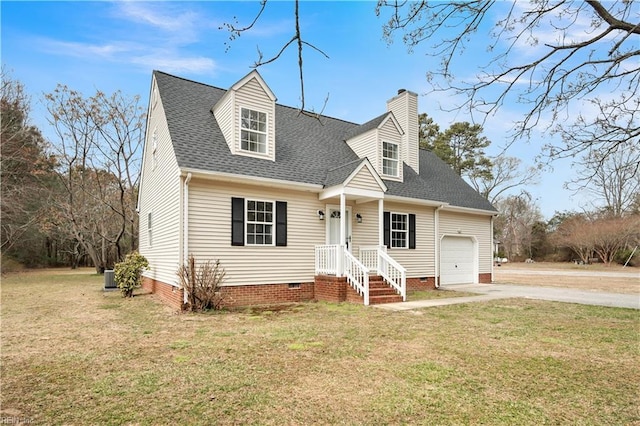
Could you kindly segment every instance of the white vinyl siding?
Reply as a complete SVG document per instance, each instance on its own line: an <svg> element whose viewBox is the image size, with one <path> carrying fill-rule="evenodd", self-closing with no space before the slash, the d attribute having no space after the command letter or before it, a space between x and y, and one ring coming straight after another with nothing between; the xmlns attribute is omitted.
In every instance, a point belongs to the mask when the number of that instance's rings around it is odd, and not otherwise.
<svg viewBox="0 0 640 426"><path fill-rule="evenodd" d="M234 105L235 93L230 91L226 93L213 110L215 118L222 132L231 152L235 155L235 145L234 140L236 121L234 118Z"/></svg>
<svg viewBox="0 0 640 426"><path fill-rule="evenodd" d="M382 191L377 181L367 167L363 167L347 184L346 186L352 188L362 189L376 191Z"/></svg>
<svg viewBox="0 0 640 426"><path fill-rule="evenodd" d="M252 78L235 92L235 113L239 124L242 113L242 109L247 109L262 113L266 115L266 121L264 124L266 128L266 144L264 150L255 152L243 149L242 144L242 130L240 123L235 130L236 149L236 153L242 152L243 155L248 155L275 160L275 128L274 124L275 108L275 104L264 90L256 78ZM259 147L259 144L254 145Z"/></svg>
<svg viewBox="0 0 640 426"><path fill-rule="evenodd" d="M387 109L393 112L403 131L402 142L403 147L401 159L419 174L419 154L418 103L417 96L408 92L404 92L388 101L387 105Z"/></svg>
<svg viewBox="0 0 640 426"><path fill-rule="evenodd" d="M264 187L203 180L194 178L189 185L189 251L201 260L212 260L219 259L226 272L225 285L240 285L313 282L315 271L315 245L325 244L325 222L318 219L317 210L325 210L326 203L318 200L317 194L300 191L291 191ZM287 202L287 246L261 246L255 245L231 246L231 200L234 196L250 200L275 200Z"/></svg>
<svg viewBox="0 0 640 426"><path fill-rule="evenodd" d="M349 146L361 159L367 157L376 170L378 170L375 166L378 162L377 135L377 130L371 130L371 131L358 135L348 140L347 143Z"/></svg>
<svg viewBox="0 0 640 426"><path fill-rule="evenodd" d="M177 284L176 271L180 264L180 237L181 205L180 201L181 191L181 184L179 176L179 171L169 133L162 101L158 100L149 117L147 127L147 137L145 144L144 162L142 166L142 176L140 190L139 216L140 220L139 228L149 232L139 232L139 252L149 260L150 269L143 274L147 277L173 285ZM155 171L153 168L154 158L157 160ZM154 155L154 138L156 142Z"/></svg>
<svg viewBox="0 0 640 426"><path fill-rule="evenodd" d="M416 249L388 248L388 254L392 257L407 269L407 277L431 277L435 276L435 256L434 233L434 209L430 207L426 207L394 202L384 202L384 209L386 211L407 214L416 214Z"/></svg>
<svg viewBox="0 0 640 426"><path fill-rule="evenodd" d="M439 225L440 237L447 235L454 236L464 236L475 237L477 242L478 264L478 274L492 273L492 249L493 251L491 236L491 216L452 212L441 210L439 213Z"/></svg>

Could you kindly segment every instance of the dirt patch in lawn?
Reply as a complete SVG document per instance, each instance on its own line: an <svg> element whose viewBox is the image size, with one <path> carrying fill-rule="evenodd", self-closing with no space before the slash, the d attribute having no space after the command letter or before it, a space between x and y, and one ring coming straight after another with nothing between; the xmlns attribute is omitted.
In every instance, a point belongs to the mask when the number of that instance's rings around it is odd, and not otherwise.
<svg viewBox="0 0 640 426"><path fill-rule="evenodd" d="M629 294L640 294L640 271L636 268L631 267L623 268L618 265L607 267L601 264L591 265L576 265L572 263L548 263L543 262L534 264L518 263L507 263L494 267L494 282L500 284L533 285L537 286L558 287Z"/></svg>

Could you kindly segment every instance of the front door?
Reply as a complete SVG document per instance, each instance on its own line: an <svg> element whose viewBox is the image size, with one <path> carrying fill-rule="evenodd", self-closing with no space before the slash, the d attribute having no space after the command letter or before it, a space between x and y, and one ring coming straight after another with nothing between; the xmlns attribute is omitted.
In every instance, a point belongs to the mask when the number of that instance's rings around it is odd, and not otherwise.
<svg viewBox="0 0 640 426"><path fill-rule="evenodd" d="M340 239L340 223L341 213L339 208L330 207L328 210L327 237L327 244L334 245L341 244ZM346 230L344 243L349 251L351 251L352 242L351 229L351 212L350 208L346 208Z"/></svg>

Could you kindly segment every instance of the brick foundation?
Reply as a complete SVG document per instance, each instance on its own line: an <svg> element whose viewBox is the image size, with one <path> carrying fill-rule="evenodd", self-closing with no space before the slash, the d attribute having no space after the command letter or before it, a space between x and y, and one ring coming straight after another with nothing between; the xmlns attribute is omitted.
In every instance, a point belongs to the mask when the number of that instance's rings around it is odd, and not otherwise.
<svg viewBox="0 0 640 426"><path fill-rule="evenodd" d="M323 275L315 276L315 300L331 302L342 302L346 300L347 290L348 285L345 277L339 277Z"/></svg>
<svg viewBox="0 0 640 426"><path fill-rule="evenodd" d="M310 283L227 286L222 287L223 300L222 307L229 308L262 305L273 305L287 303L296 303L316 300L320 301L337 302L363 303L363 298L347 282L345 277L340 277L321 275L315 277L315 282ZM157 295L164 303L180 311L183 307L183 290L163 282L144 277L142 288ZM425 279L417 278L407 278L407 291L435 289L435 280L433 276ZM490 282L491 274L481 274L488 276Z"/></svg>
<svg viewBox="0 0 640 426"><path fill-rule="evenodd" d="M260 305L271 305L285 303L296 303L314 300L314 283L300 283L298 284L277 284L255 285L227 286L222 287L221 291L223 295L223 307L227 308Z"/></svg>
<svg viewBox="0 0 640 426"><path fill-rule="evenodd" d="M435 289L435 277L427 277L423 278L406 278L407 286L407 291L433 290Z"/></svg>
<svg viewBox="0 0 640 426"><path fill-rule="evenodd" d="M180 310L182 309L184 297L183 290L177 287L147 277L143 277L142 288L145 290L155 294L165 303L176 310Z"/></svg>
<svg viewBox="0 0 640 426"><path fill-rule="evenodd" d="M492 282L492 274L490 273L483 273L478 275L478 282L481 283L488 284Z"/></svg>

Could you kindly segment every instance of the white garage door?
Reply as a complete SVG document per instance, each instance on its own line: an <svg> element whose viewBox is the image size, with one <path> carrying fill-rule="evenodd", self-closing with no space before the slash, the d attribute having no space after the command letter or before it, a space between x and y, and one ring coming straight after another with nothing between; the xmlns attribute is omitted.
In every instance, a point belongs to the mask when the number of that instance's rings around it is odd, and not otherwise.
<svg viewBox="0 0 640 426"><path fill-rule="evenodd" d="M474 266L475 262L474 255L474 244L472 239L467 237L444 237L441 243L440 280L441 285L456 284L465 284L475 282L474 275Z"/></svg>

